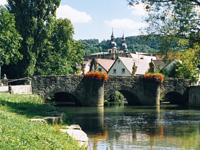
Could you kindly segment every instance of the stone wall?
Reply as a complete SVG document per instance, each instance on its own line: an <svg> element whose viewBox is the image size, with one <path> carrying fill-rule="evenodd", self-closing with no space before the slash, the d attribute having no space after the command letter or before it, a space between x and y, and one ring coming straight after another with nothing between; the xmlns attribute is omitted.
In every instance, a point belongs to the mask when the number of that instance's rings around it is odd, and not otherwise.
<svg viewBox="0 0 200 150"><path fill-rule="evenodd" d="M200 86L193 86L189 88L189 106L194 107L200 108Z"/></svg>
<svg viewBox="0 0 200 150"><path fill-rule="evenodd" d="M85 86L83 78L85 77L81 76L75 76L71 75L65 76L52 76L48 75L50 76L33 76L32 79L32 89L33 93L37 94L46 99L47 97L53 95L51 94L62 92L66 92L71 94L77 98L79 101L80 99L80 103L83 104L85 99Z"/></svg>
<svg viewBox="0 0 200 150"><path fill-rule="evenodd" d="M164 81L162 85L161 83L161 90L160 97L162 98L167 94L172 92L180 94L183 104L187 104L188 103L189 95L189 88L191 85L191 81L190 79L186 79L170 78L164 78Z"/></svg>
<svg viewBox="0 0 200 150"><path fill-rule="evenodd" d="M10 94L32 94L32 89L31 85L19 85L11 86L10 84L9 89Z"/></svg>
<svg viewBox="0 0 200 150"><path fill-rule="evenodd" d="M129 104L134 105L154 105L159 104L158 100L160 95L159 94L159 89L160 89L158 84L150 83L146 82L143 80L143 76L133 76L135 77L130 76L124 77L126 76L109 76L109 79L107 83L105 83L105 99L108 99L109 96L116 91L120 91L122 94L126 94L131 97L129 98L131 99L127 100Z"/></svg>
<svg viewBox="0 0 200 150"><path fill-rule="evenodd" d="M164 96L166 94L170 92L176 92L182 94L186 98L188 98L188 88L191 84L190 80L181 79L165 78L164 83L160 85L159 84L147 82L143 80L143 76L133 76L135 77L130 76L126 77L122 76L109 76L109 80L103 84L99 82L93 82L85 80L84 76L79 76L70 75L66 76L34 76L32 79L32 89L33 93L37 94L45 98L55 93L64 92L69 93L76 97L80 101L81 105L86 106L103 106L104 100L105 98L107 101L109 96L116 91L122 92L122 94L126 95L128 103L132 105L160 105L160 96Z"/></svg>
<svg viewBox="0 0 200 150"><path fill-rule="evenodd" d="M0 88L0 92L8 92L8 86L3 86L1 87Z"/></svg>

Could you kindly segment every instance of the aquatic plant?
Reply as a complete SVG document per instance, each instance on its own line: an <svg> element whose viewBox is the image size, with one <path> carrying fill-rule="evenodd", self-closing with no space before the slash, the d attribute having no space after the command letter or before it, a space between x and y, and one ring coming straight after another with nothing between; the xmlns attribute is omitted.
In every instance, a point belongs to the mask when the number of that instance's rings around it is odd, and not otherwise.
<svg viewBox="0 0 200 150"><path fill-rule="evenodd" d="M107 82L108 80L108 74L106 72L96 71L90 71L85 74L85 78L89 80L103 81Z"/></svg>
<svg viewBox="0 0 200 150"><path fill-rule="evenodd" d="M148 81L159 83L163 83L164 79L164 76L160 73L147 73L144 75L144 79Z"/></svg>

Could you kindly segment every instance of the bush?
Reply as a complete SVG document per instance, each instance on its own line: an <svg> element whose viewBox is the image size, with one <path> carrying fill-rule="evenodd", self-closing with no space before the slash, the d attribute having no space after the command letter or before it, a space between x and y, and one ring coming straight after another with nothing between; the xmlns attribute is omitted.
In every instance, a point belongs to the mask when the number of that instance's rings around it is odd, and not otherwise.
<svg viewBox="0 0 200 150"><path fill-rule="evenodd" d="M109 101L112 102L118 102L126 100L125 99L123 95L123 93L122 95L119 91L115 91L114 93L110 95L110 97Z"/></svg>
<svg viewBox="0 0 200 150"><path fill-rule="evenodd" d="M164 79L164 76L160 73L147 73L144 75L144 79L151 82L162 83L163 83Z"/></svg>
<svg viewBox="0 0 200 150"><path fill-rule="evenodd" d="M85 74L86 79L90 80L103 81L107 82L108 80L108 74L106 72L94 71L96 72L90 71L89 72Z"/></svg>

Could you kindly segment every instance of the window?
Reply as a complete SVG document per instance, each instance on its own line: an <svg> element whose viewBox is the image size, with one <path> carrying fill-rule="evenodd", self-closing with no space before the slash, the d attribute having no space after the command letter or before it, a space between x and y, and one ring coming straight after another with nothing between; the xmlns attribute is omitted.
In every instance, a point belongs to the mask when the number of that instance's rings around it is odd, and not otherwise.
<svg viewBox="0 0 200 150"><path fill-rule="evenodd" d="M120 60L118 60L118 63L120 63Z"/></svg>
<svg viewBox="0 0 200 150"><path fill-rule="evenodd" d="M98 71L102 71L102 68L98 68Z"/></svg>
<svg viewBox="0 0 200 150"><path fill-rule="evenodd" d="M116 74L116 69L113 69L113 74Z"/></svg>
<svg viewBox="0 0 200 150"><path fill-rule="evenodd" d="M125 68L122 68L122 74L125 74Z"/></svg>

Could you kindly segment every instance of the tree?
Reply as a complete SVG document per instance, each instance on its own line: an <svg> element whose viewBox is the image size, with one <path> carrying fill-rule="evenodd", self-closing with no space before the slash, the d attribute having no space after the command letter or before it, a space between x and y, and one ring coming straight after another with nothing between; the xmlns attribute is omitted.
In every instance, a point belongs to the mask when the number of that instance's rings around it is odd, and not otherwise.
<svg viewBox="0 0 200 150"><path fill-rule="evenodd" d="M110 95L109 100L109 102L118 102L126 100L125 99L123 95L123 94L118 91L115 91L114 93Z"/></svg>
<svg viewBox="0 0 200 150"><path fill-rule="evenodd" d="M0 6L0 66L2 66L4 64L16 63L18 60L22 58L22 56L19 52L18 50L20 47L20 42L22 39L21 37L15 28L15 19L14 15L10 14L8 10L2 6Z"/></svg>
<svg viewBox="0 0 200 150"><path fill-rule="evenodd" d="M82 63L83 59L83 45L78 41L74 41L73 39L74 29L72 25L70 20L66 19L61 19L55 20L55 19L52 21L48 21L51 22L47 24L47 30L51 30L51 31L47 38L40 54L39 55L38 60L36 66L36 70L35 74L52 75L62 75L73 74L77 72L78 71L77 66L77 65Z"/></svg>
<svg viewBox="0 0 200 150"><path fill-rule="evenodd" d="M127 0L131 6L136 4L143 3L146 9L149 13L149 17L146 20L149 25L149 26L146 30L148 34L158 35L162 37L163 37L164 40L160 43L160 53L164 55L167 58L169 52L176 51L185 51L184 55L186 55L186 51L196 49L196 45L200 45L200 18L199 13L200 1L198 0ZM178 46L179 42L180 41L184 39L189 41L188 45L184 45L184 47ZM187 61L191 58L186 57ZM171 41L175 41L177 43L172 43ZM175 49L173 45L177 45ZM188 67L187 64L183 64L187 66L184 67Z"/></svg>
<svg viewBox="0 0 200 150"><path fill-rule="evenodd" d="M200 55L199 50L200 52L200 48L197 44L194 48L185 48L179 55L179 61L175 61L177 62L173 64L169 70L168 70L165 68L158 70L157 71L163 74L167 77L182 78L191 79L192 82L196 83L198 81L199 77L199 66Z"/></svg>
<svg viewBox="0 0 200 150"><path fill-rule="evenodd" d="M198 0L128 0L129 4L132 5L142 3L144 4L146 9L149 13L149 17L145 20L149 23L149 28L146 30L150 32L150 33L157 34L169 35L170 34L175 35L176 37L188 39L190 40L191 44L196 43L200 43L199 33L200 29L199 27L200 23L199 16L199 11L200 1Z"/></svg>
<svg viewBox="0 0 200 150"><path fill-rule="evenodd" d="M8 0L8 4L7 7L10 12L15 16L16 26L16 28L21 36L22 36L23 40L21 43L21 48L19 49L20 53L24 56L22 60L18 62L16 66L14 66L15 72L15 77L22 77L26 76L30 77L34 74L35 68L35 66L37 62L38 55L40 54L41 48L44 43L48 31L46 30L45 29L47 21L50 17L51 18L55 16L56 9L59 7L60 3L61 0L53 0L49 1L45 0Z"/></svg>
<svg viewBox="0 0 200 150"><path fill-rule="evenodd" d="M194 48L190 48L185 50L181 55L181 59L182 63L178 63L177 66L176 72L176 76L180 78L185 78L190 79L194 82L197 82L199 77L199 70L198 68L200 57L199 51L200 53L200 48L197 44Z"/></svg>
<svg viewBox="0 0 200 150"><path fill-rule="evenodd" d="M20 47L20 42L22 39L21 37L15 28L15 19L14 15L10 14L8 10L2 6L0 6L0 80L1 78L1 66L5 64L7 65L11 63L15 63L19 60L22 59L22 56L18 50Z"/></svg>

